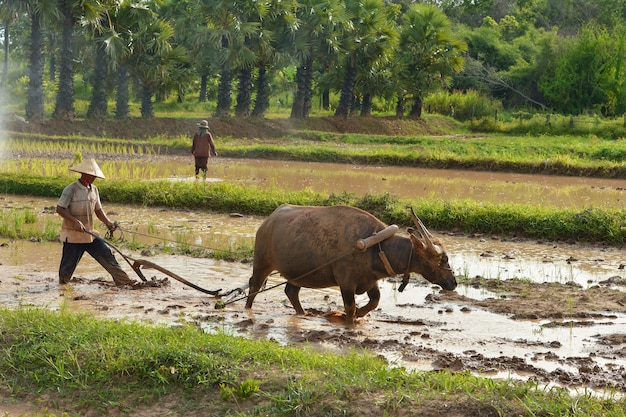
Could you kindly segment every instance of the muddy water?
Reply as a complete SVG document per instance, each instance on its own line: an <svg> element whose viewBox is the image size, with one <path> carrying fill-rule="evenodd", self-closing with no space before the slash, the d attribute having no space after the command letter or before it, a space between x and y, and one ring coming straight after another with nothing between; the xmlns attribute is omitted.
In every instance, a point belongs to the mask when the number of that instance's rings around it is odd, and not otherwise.
<svg viewBox="0 0 626 417"><path fill-rule="evenodd" d="M371 193L376 194L387 192L392 195L407 198L469 199L492 203L510 202L524 204L540 204L558 207L574 207L578 208L597 207L623 208L626 204L626 180L611 180L576 177L567 177L429 169L406 167L382 167L339 164L252 160L217 160L210 165L210 176L231 181L236 180L263 187L274 186L290 190L309 189L318 192L351 192L359 194Z"/></svg>
<svg viewBox="0 0 626 417"><path fill-rule="evenodd" d="M516 242L499 240L494 238L473 238L453 236L443 236L455 274L460 276L505 279L515 278L528 279L537 282L573 282L586 287L620 274L619 266L626 262L626 251L617 248L557 243L538 244L533 241ZM227 245L235 252L239 246L253 246L256 230L264 219L256 216L235 216L227 214L216 214L193 211L108 204L105 209L112 220L119 222L122 232L116 232L116 237L148 244L174 246L185 244L195 248L213 249ZM60 219L50 208L56 206L56 199L38 198L0 194L0 208L30 208L37 212L41 222L57 222L60 229ZM17 251L12 255L17 264L25 263L30 254Z"/></svg>
<svg viewBox="0 0 626 417"><path fill-rule="evenodd" d="M398 283L392 280L381 281L381 305L354 328L347 328L333 314L344 309L338 289L302 289L301 296L303 306L310 314L306 316L295 316L281 286L258 295L251 310L245 310L243 299L237 299L223 309L215 309L216 299L171 280L169 286L132 291L114 287L109 276L91 259L85 256L78 268L75 281L63 287L57 284L56 270L61 247L60 243L5 242L0 247L0 305L11 308L28 305L79 312L89 311L100 317L146 321L174 325L190 321L198 323L208 332L223 332L250 338L272 339L282 344L304 344L314 348L340 351L347 348L364 347L385 356L392 364L422 370L439 369L444 358L450 355L464 359L477 355L487 358L518 357L534 369L546 372L577 372L576 366L567 362L565 358L593 358L598 367L626 367L626 360L622 357L596 357L598 338L615 333L626 326L626 315L617 314L598 319L589 327L544 327L546 320L513 320L508 316L474 308L466 308L443 297L440 302L430 298L440 294L440 290L416 276L402 294L397 291ZM141 253L125 252L134 259L144 258L178 274L204 288L229 290L245 284L251 272L251 265L245 264L172 255L145 257ZM476 289L461 285L455 292L470 298L479 299L500 297L484 289ZM533 372L503 371L484 369L486 376L523 379L534 377ZM143 270L147 278L164 278L157 271ZM452 247L463 247L462 238L451 239ZM270 277L268 286L282 283L280 277ZM366 303L366 296L357 296L357 304ZM123 264L126 270L133 274L128 265ZM596 274L594 279L600 280L602 275Z"/></svg>

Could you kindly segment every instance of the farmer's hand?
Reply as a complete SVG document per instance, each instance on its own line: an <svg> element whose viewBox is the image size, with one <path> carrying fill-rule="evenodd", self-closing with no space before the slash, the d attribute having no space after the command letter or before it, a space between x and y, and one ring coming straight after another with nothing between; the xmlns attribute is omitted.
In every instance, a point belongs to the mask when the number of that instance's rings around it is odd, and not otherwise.
<svg viewBox="0 0 626 417"><path fill-rule="evenodd" d="M118 227L118 226L117 222L110 222L106 225L110 233L111 232L115 231Z"/></svg>
<svg viewBox="0 0 626 417"><path fill-rule="evenodd" d="M76 230L84 231L85 229L85 228L81 221L77 219L75 219L75 226Z"/></svg>

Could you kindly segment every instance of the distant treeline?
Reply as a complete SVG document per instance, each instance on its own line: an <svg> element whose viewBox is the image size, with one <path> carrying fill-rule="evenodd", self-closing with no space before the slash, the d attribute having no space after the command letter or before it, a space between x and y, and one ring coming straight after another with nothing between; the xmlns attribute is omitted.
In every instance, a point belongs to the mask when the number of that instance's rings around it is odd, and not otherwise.
<svg viewBox="0 0 626 417"><path fill-rule="evenodd" d="M217 117L263 117L270 111L289 111L292 118L307 118L314 107L340 117L377 112L419 118L427 101L436 93L455 91L473 96L472 117L484 118L494 106L504 111L538 111L571 115L594 114L612 117L626 113L626 8L623 0L555 0L533 1L505 0L434 0L421 2L373 0L300 0L295 2L230 0L201 1L146 0L28 1L0 0L2 33L1 112L23 114L27 120L126 117L136 112L145 118L153 118L155 103L174 102L185 103L212 102L211 111ZM469 119L456 109L431 106L431 110Z"/></svg>

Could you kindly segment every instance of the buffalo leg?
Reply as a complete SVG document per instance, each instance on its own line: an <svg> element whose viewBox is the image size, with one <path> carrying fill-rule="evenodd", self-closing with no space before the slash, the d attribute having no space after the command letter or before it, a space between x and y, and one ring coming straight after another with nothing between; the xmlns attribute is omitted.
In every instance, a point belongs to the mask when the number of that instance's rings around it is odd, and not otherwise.
<svg viewBox="0 0 626 417"><path fill-rule="evenodd" d="M306 314L303 309L299 300L299 293L301 288L287 282L284 291L291 303L295 310L297 314L302 315Z"/></svg>
<svg viewBox="0 0 626 417"><path fill-rule="evenodd" d="M378 306L380 298L380 291L377 285L367 291L369 298L369 302L364 306L358 309L356 315L358 317L363 317Z"/></svg>
<svg viewBox="0 0 626 417"><path fill-rule="evenodd" d="M341 289L341 292L344 304L344 308L346 313L346 323L353 324L355 319L356 311L355 295L354 291Z"/></svg>
<svg viewBox="0 0 626 417"><path fill-rule="evenodd" d="M245 308L250 309L258 292L262 289L265 284L267 277L271 271L264 271L260 274L257 270L253 270L253 274L249 281L249 290Z"/></svg>

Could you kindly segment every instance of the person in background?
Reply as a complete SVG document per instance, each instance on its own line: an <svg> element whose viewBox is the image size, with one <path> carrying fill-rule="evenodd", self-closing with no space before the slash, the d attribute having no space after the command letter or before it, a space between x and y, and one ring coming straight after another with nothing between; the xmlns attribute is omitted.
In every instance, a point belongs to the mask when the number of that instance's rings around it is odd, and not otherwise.
<svg viewBox="0 0 626 417"><path fill-rule="evenodd" d="M102 207L98 190L93 183L96 178L106 178L94 159L88 159L69 169L82 175L78 180L65 187L57 204L56 211L63 219L60 239L63 244L62 256L59 269L59 284L65 284L70 281L80 260L85 252L89 253L92 257L110 273L117 286L135 286L137 282L129 278L128 274L121 268L110 248L103 239L96 238L89 233L97 233L94 229L94 216L107 226L108 230L115 230L116 226L107 216Z"/></svg>
<svg viewBox="0 0 626 417"><path fill-rule="evenodd" d="M194 134L191 151L195 159L195 176L197 180L200 170L203 172L203 179L206 179L207 173L207 165L209 157L213 156L217 156L213 137L209 130L208 122L206 120L202 120L198 125L198 131Z"/></svg>

